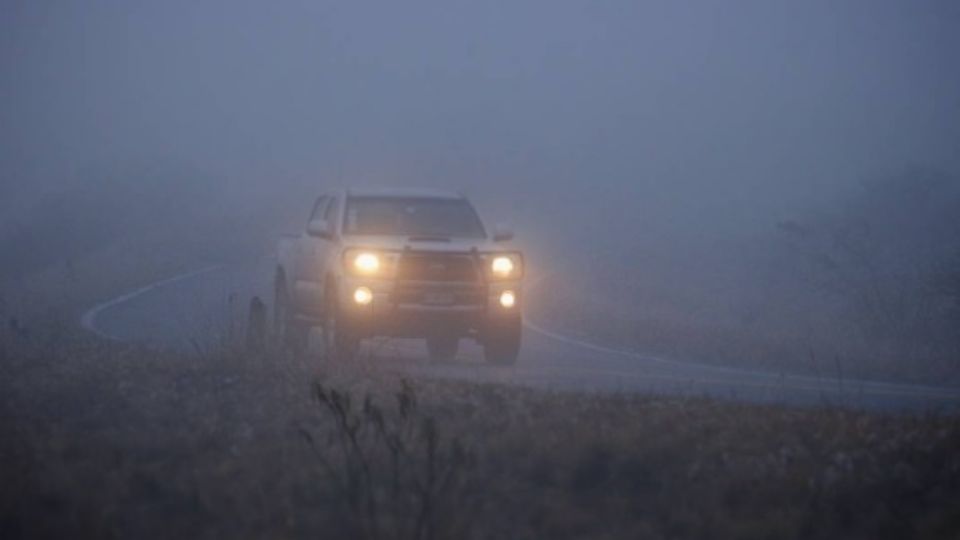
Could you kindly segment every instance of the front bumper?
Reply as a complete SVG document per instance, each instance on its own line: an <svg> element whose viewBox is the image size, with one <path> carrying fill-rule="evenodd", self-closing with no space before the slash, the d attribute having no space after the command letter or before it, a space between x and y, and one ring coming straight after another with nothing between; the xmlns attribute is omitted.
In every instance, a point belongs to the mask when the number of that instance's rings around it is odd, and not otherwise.
<svg viewBox="0 0 960 540"><path fill-rule="evenodd" d="M520 316L522 305L522 293L520 280L477 283L381 280L368 278L344 277L339 284L340 314L353 330L363 336L424 337L438 333L457 334L464 337L482 333L492 324ZM355 290L366 286L372 293L372 302L361 306L353 300ZM500 297L506 290L514 293L517 302L511 307L501 306Z"/></svg>

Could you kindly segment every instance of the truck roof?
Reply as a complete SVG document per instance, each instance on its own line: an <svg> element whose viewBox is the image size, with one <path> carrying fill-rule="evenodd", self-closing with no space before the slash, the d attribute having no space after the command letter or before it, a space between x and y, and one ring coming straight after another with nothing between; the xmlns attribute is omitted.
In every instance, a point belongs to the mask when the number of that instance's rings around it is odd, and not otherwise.
<svg viewBox="0 0 960 540"><path fill-rule="evenodd" d="M368 188L366 189L353 189L347 190L347 197L374 197L397 198L423 198L446 199L464 199L463 195L455 192L435 189L417 188Z"/></svg>

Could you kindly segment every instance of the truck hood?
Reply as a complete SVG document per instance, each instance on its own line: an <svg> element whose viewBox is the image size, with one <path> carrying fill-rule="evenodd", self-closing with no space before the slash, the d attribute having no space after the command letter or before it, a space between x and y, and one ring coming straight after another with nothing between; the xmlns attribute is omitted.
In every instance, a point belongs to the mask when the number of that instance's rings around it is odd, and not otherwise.
<svg viewBox="0 0 960 540"><path fill-rule="evenodd" d="M469 252L475 249L480 252L509 251L517 251L516 247L510 242L499 242L495 243L488 239L470 239L454 238L447 241L433 241L415 240L411 241L409 237L397 236L364 236L362 237L343 237L343 245L347 248L364 248L401 251L407 249L414 251L445 252Z"/></svg>

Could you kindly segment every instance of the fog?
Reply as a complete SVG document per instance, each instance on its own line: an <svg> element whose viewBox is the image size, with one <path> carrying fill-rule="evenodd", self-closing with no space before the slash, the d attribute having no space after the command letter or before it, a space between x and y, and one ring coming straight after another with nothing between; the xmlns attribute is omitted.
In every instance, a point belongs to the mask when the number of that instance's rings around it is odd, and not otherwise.
<svg viewBox="0 0 960 540"><path fill-rule="evenodd" d="M795 324L797 313L820 317L800 284L784 277L797 267L777 249L792 251L777 224L834 223L824 217L857 205L865 181L923 173L955 187L960 171L960 5L952 1L677 2L467 1L399 2L14 2L0 6L0 214L8 269L40 250L96 228L81 244L95 250L109 244L110 230L126 238L206 215L206 222L263 217L265 236L304 219L313 195L332 186L407 185L463 189L491 218L511 222L539 258L539 268L566 269L566 287L593 291L601 299L616 289L650 304L650 312L747 319L789 311L782 324ZM957 244L947 210L938 246ZM97 216L57 221L79 204ZM57 263L57 248L21 271Z"/></svg>

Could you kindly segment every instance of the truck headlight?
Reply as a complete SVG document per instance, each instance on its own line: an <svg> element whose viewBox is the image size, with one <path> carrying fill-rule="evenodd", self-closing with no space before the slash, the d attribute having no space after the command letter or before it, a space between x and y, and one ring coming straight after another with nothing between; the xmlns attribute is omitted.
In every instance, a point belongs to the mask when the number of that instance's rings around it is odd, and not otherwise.
<svg viewBox="0 0 960 540"><path fill-rule="evenodd" d="M491 276L496 279L520 278L523 270L522 265L522 260L519 254L506 254L493 256L489 261L489 271Z"/></svg>
<svg viewBox="0 0 960 540"><path fill-rule="evenodd" d="M384 269L384 260L382 255L375 251L367 249L350 249L345 252L343 260L344 265L347 272L354 275L367 276L379 275Z"/></svg>
<svg viewBox="0 0 960 540"><path fill-rule="evenodd" d="M377 254L369 252L360 252L353 258L353 265L354 269L363 274L373 274L380 270L380 259Z"/></svg>
<svg viewBox="0 0 960 540"><path fill-rule="evenodd" d="M503 256L498 256L493 259L491 265L491 269L494 274L500 277L509 277L514 270L514 263L509 257Z"/></svg>

